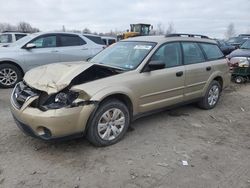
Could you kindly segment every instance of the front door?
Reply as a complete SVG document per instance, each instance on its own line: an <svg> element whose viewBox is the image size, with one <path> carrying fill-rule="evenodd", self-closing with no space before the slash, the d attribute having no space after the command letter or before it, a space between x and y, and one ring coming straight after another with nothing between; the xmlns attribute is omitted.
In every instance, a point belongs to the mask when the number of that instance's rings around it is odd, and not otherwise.
<svg viewBox="0 0 250 188"><path fill-rule="evenodd" d="M139 112L144 112L161 108L175 104L183 101L184 87L185 70L182 64L181 46L179 42L170 42L172 43L167 43L160 47L152 57L151 56L151 61L159 61L165 63L165 68L148 72L139 73L139 77L135 83L134 87L134 91L136 91L137 99L138 97Z"/></svg>
<svg viewBox="0 0 250 188"><path fill-rule="evenodd" d="M31 41L30 42L30 43L34 43L36 46L35 48L29 49L24 49L23 56L26 66L30 69L34 67L43 65L51 63L60 62L60 60L57 49L57 44L56 35L42 35L44 36L39 36L39 37Z"/></svg>

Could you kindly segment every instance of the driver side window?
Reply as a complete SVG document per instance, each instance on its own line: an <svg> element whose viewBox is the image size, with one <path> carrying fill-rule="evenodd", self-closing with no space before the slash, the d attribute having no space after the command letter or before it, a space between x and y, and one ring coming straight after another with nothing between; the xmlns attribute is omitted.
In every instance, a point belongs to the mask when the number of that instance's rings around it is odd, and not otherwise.
<svg viewBox="0 0 250 188"><path fill-rule="evenodd" d="M168 43L161 46L151 58L151 60L156 61L160 61L164 63L166 68L173 67L177 66L182 65L181 47L179 42L175 42L171 43Z"/></svg>
<svg viewBox="0 0 250 188"><path fill-rule="evenodd" d="M56 47L56 35L51 35L49 36L43 36L36 39L31 43L34 43L36 46L36 48L45 48L52 47Z"/></svg>

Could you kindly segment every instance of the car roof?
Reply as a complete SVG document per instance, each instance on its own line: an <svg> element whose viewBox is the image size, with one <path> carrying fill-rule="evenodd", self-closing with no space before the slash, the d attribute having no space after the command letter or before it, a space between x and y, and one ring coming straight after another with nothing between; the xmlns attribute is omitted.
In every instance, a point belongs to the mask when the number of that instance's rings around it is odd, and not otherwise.
<svg viewBox="0 0 250 188"><path fill-rule="evenodd" d="M175 36L168 37L163 35L159 35L161 36L142 36L130 38L123 40L124 41L133 41L150 42L163 43L173 41L186 41L203 42L217 44L215 40L208 38L189 37Z"/></svg>
<svg viewBox="0 0 250 188"><path fill-rule="evenodd" d="M82 33L84 34L81 35L86 36L90 36L97 37L101 37L101 36L93 34Z"/></svg>
<svg viewBox="0 0 250 188"><path fill-rule="evenodd" d="M116 41L116 38L115 37L107 36L101 36L102 39L115 39Z"/></svg>
<svg viewBox="0 0 250 188"><path fill-rule="evenodd" d="M14 32L7 31L0 33L1 34L23 34L28 35L29 33L18 32Z"/></svg>
<svg viewBox="0 0 250 188"><path fill-rule="evenodd" d="M70 34L79 35L83 35L81 33L71 32L64 32L60 31L62 32L58 31L53 31L51 32L37 32L32 34L36 34L38 35L47 34Z"/></svg>

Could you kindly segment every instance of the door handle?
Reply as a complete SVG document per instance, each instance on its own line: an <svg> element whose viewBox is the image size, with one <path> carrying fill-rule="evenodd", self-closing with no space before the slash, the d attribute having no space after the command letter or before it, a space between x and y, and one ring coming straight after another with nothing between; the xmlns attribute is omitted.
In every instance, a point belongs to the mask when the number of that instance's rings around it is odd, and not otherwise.
<svg viewBox="0 0 250 188"><path fill-rule="evenodd" d="M205 68L207 69L205 70L210 71L211 70L211 66L209 66Z"/></svg>
<svg viewBox="0 0 250 188"><path fill-rule="evenodd" d="M59 52L57 51L59 50L53 50L50 52L55 53Z"/></svg>
<svg viewBox="0 0 250 188"><path fill-rule="evenodd" d="M88 50L88 48L82 48L82 50Z"/></svg>
<svg viewBox="0 0 250 188"><path fill-rule="evenodd" d="M177 78L178 77L181 77L183 75L183 71L180 71L176 73Z"/></svg>

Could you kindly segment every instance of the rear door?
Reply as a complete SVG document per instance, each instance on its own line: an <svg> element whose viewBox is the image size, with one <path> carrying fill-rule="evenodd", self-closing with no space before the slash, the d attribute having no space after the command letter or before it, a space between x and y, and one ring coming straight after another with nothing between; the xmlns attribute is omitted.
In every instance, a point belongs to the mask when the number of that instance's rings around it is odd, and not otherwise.
<svg viewBox="0 0 250 188"><path fill-rule="evenodd" d="M184 59L185 71L185 83L184 96L184 100L190 100L198 98L202 96L202 93L206 83L212 73L212 66L210 61L206 61L205 55L202 50L199 44L195 42L182 42L182 46Z"/></svg>
<svg viewBox="0 0 250 188"><path fill-rule="evenodd" d="M89 46L86 41L81 38L80 36L72 34L59 34L58 37L59 42L59 46L57 50L59 55L60 59L61 62L80 61L87 60L90 56L91 58L91 51L89 48Z"/></svg>
<svg viewBox="0 0 250 188"><path fill-rule="evenodd" d="M92 56L96 55L98 53L106 47L106 43L104 42L100 36L93 35L87 34L82 35L87 38L89 41L90 39L89 48L90 48L92 52Z"/></svg>

